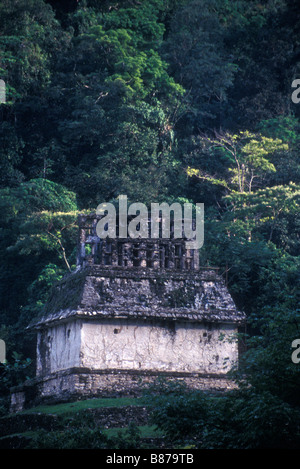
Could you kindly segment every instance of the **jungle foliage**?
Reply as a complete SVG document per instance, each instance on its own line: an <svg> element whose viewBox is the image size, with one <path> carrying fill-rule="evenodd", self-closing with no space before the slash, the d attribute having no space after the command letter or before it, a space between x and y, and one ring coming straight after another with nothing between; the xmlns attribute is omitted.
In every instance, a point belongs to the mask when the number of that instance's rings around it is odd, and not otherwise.
<svg viewBox="0 0 300 469"><path fill-rule="evenodd" d="M9 370L34 357L34 339L25 329L28 323L39 314L48 297L51 285L74 267L76 256L77 214L82 210L92 211L102 202L115 202L120 194L126 194L129 202L163 202L185 201L205 203L205 242L199 253L202 265L215 265L227 270L228 286L237 304L248 316L247 334L243 338L247 345L240 370L251 384L251 390L243 388L229 406L218 404L218 417L224 411L223 418L209 428L209 432L222 432L221 446L257 447L257 441L276 447L278 434L268 430L274 419L286 430L286 445L294 444L291 438L299 429L292 414L298 415L300 404L297 394L300 366L291 361L293 339L299 338L300 229L300 105L291 101L292 81L300 77L300 15L297 0L176 0L172 1L154 0L85 0L60 2L53 0L0 0L0 78L6 82L6 103L0 104L0 169L0 336L7 344L6 382L10 382ZM201 445L212 445L198 412L193 413L196 434L202 432ZM167 415L157 414L157 424L168 425ZM211 411L198 395L199 401L190 405ZM177 402L172 401L173 409L186 408ZM235 432L227 424L235 418ZM260 427L262 416L268 428ZM259 430L266 436L262 441Z"/></svg>

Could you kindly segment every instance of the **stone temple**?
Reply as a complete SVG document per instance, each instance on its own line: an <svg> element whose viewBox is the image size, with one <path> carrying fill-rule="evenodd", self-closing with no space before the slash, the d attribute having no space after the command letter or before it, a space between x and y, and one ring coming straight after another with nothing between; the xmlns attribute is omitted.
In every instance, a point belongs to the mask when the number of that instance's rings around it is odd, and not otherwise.
<svg viewBox="0 0 300 469"><path fill-rule="evenodd" d="M103 396L138 395L144 384L151 383L161 377L172 380L181 380L192 388L223 390L228 389L231 383L226 374L238 360L238 342L233 338L245 319L244 314L238 311L217 269L199 266L199 251L186 249L186 239L172 237L172 229L170 238L110 238L100 239L97 235L96 227L101 215L80 215L78 221L79 226L77 268L55 286L41 318L32 325L37 335L36 377L12 392L12 410L19 410L35 402L45 401L52 402L76 398Z"/></svg>

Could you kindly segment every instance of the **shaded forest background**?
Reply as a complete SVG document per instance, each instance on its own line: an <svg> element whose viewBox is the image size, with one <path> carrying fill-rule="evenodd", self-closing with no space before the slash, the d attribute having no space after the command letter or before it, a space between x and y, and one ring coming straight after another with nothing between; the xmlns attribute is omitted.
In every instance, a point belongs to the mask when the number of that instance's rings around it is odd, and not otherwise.
<svg viewBox="0 0 300 469"><path fill-rule="evenodd" d="M29 359L34 359L34 338L25 328L42 310L52 284L74 268L76 259L77 213L93 210L102 202L116 202L119 194L126 194L129 202L205 202L205 241L200 253L201 264L228 268L228 286L238 306L248 315L247 348L240 370L252 385L253 393L244 400L240 408L261 414L263 404L275 420L268 427L273 429L268 441L273 441L279 427L284 429L287 446L299 437L299 366L291 360L293 340L300 338L299 288L300 284L300 105L292 102L292 81L300 77L300 10L296 0L194 0L96 1L0 0L0 76L7 84L6 103L0 105L0 280L0 337L7 343L7 361L3 390L34 372Z"/></svg>

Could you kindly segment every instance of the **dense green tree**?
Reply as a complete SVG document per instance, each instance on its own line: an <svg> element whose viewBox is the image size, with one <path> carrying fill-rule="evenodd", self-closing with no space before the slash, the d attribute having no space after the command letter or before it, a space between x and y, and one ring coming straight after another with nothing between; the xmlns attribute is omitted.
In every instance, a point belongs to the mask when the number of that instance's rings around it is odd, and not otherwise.
<svg viewBox="0 0 300 469"><path fill-rule="evenodd" d="M7 386L27 373L27 356L33 356L32 343L25 338L25 327L41 311L48 297L51 285L74 267L76 252L76 218L78 211L92 210L103 201L116 201L120 194L127 194L129 202L186 201L205 203L205 242L200 251L201 263L220 267L237 304L248 316L247 352L243 357L240 370L249 388L242 387L223 400L211 400L202 395L188 396L184 390L176 391L173 402L163 401L156 415L159 423L172 436L183 436L200 447L258 447L295 446L299 440L297 387L299 383L297 364L290 359L292 341L298 338L299 317L299 209L300 175L299 130L300 105L291 102L292 80L300 78L300 16L296 0L261 1L153 0L85 0L61 2L54 0L1 0L0 7L0 78L6 81L7 102L0 104L0 327L0 335L8 344L9 361L1 385ZM192 429L196 440L189 437Z"/></svg>
<svg viewBox="0 0 300 469"><path fill-rule="evenodd" d="M176 111L177 132L183 136L182 129L189 132L197 132L202 129L211 126L219 127L222 123L223 114L227 99L227 90L232 86L235 72L237 68L230 54L224 49L224 35L217 12L219 5L218 1L193 0L185 3L176 10L170 23L169 32L163 47L166 59L170 64L170 71L175 80L182 85L186 92Z"/></svg>
<svg viewBox="0 0 300 469"><path fill-rule="evenodd" d="M251 193L258 178L261 186L263 178L269 173L276 172L276 168L270 160L269 155L279 151L288 151L288 145L283 143L280 139L274 139L250 133L246 131L233 135L226 133L217 135L216 138L203 138L201 143L204 147L203 151L227 161L227 165L229 174L228 180L223 180L210 176L202 175L201 170L188 167L187 171L189 176L196 176L202 179L207 180L214 184L221 185L230 191L236 191L240 193L248 192Z"/></svg>
<svg viewBox="0 0 300 469"><path fill-rule="evenodd" d="M56 20L53 10L42 0L19 1L13 0L11 1L3 0L0 6L1 28L0 45L1 57L0 67L1 73L9 86L8 100L22 99L26 96L41 95L49 83L51 74L51 61L56 50L62 47L64 36L59 24Z"/></svg>
<svg viewBox="0 0 300 469"><path fill-rule="evenodd" d="M23 342L23 330L39 311L37 306L42 307L45 300L44 281L50 288L50 280L55 281L59 276L67 272L76 259L76 230L75 226L77 213L76 195L56 183L43 179L37 179L21 183L18 187L1 189L0 194L1 218L0 222L1 244L0 294L1 302L1 324L12 327L11 331L18 343L21 351ZM13 350L17 351L15 341Z"/></svg>
<svg viewBox="0 0 300 469"><path fill-rule="evenodd" d="M283 115L287 116L293 111L299 115L299 107L294 106L290 98L292 81L299 73L299 14L294 1L271 1L261 2L253 0L246 2L222 2L221 12L226 32L224 42L228 51L232 54L234 63L238 66L239 71L235 76L234 84L228 91L229 111L224 118L223 126L234 126L254 130L258 122Z"/></svg>

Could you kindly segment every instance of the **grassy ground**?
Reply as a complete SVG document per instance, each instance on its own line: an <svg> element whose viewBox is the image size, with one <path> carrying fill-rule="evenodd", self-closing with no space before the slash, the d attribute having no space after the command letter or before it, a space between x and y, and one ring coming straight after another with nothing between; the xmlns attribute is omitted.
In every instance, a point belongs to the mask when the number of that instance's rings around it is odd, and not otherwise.
<svg viewBox="0 0 300 469"><path fill-rule="evenodd" d="M140 398L129 398L126 397L122 398L99 398L83 400L68 403L64 403L52 405L42 405L23 411L22 414L39 413L49 414L56 415L61 415L73 413L83 410L88 409L95 409L107 407L139 406L141 405L145 405L145 402Z"/></svg>
<svg viewBox="0 0 300 469"><path fill-rule="evenodd" d="M156 438L163 437L163 433L158 429L154 426L149 425L146 425L142 426L138 426L139 434L141 438ZM103 433L107 435L109 437L115 437L119 435L125 434L127 432L127 428L115 427L117 428L105 429L104 428ZM15 433L9 436L21 436L29 438L33 438L38 432L39 431L35 431L31 430L32 431L28 431L20 433Z"/></svg>
<svg viewBox="0 0 300 469"><path fill-rule="evenodd" d="M4 440L0 437L0 448L4 448L6 444L18 444L21 440L26 445L29 441L34 441L41 436L48 439L51 448L53 445L53 438L57 438L59 442L62 438L66 438L71 434L77 438L79 433L90 435L87 432L101 430L105 438L107 438L111 441L116 441L120 444L134 445L136 441L141 443L141 441L159 440L163 437L162 433L155 428L151 423L139 425L134 424L133 437L129 427L120 427L116 425L112 428L98 427L96 415L102 414L101 409L106 409L105 414L109 408L120 409L128 407L146 407L145 399L141 398L134 398L124 397L122 398L96 398L52 405L41 405L10 416L10 418L15 418L16 421L12 429L6 437L4 434ZM55 419L56 428L50 428L52 420ZM19 424L20 418L26 419L25 422L21 422L23 429ZM82 445L81 434L78 440ZM38 423L35 421L38 416ZM87 414L87 410L92 411ZM39 422L43 422L41 427Z"/></svg>

